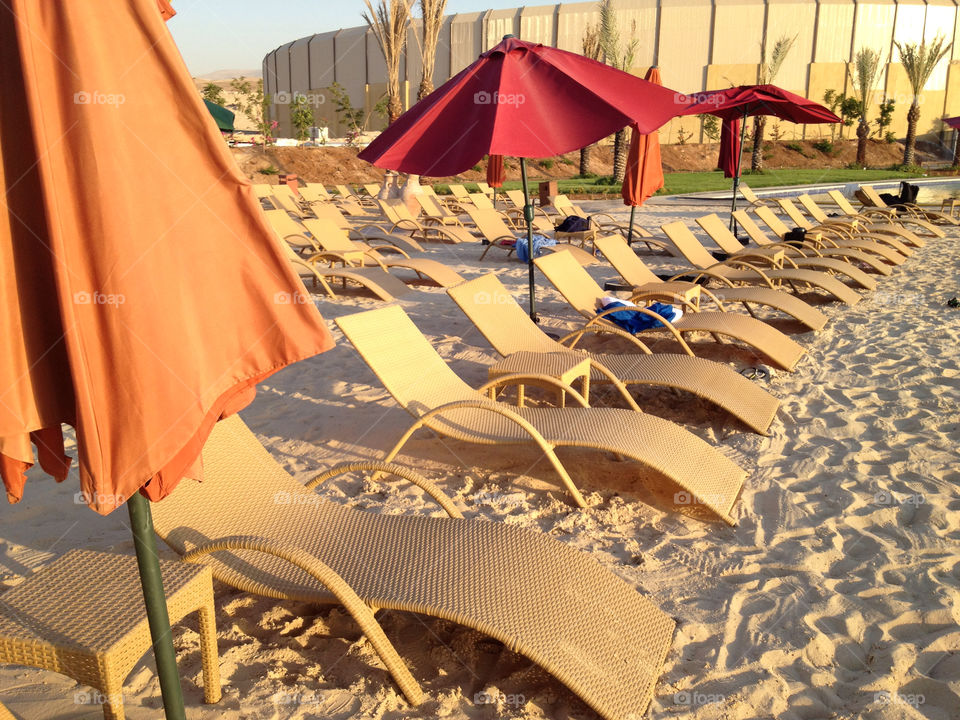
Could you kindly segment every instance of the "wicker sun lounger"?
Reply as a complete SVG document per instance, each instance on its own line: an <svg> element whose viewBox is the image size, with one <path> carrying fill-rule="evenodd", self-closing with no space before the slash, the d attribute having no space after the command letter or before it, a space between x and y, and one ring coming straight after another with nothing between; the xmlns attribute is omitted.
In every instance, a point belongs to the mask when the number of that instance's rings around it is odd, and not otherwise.
<svg viewBox="0 0 960 720"><path fill-rule="evenodd" d="M456 507L437 487L407 469L376 463L338 466L303 485L287 474L236 415L216 424L203 451L204 482L184 481L175 493L153 508L156 532L187 561L209 564L215 578L242 591L285 600L342 605L355 620L408 700L415 705L423 700L422 690L373 615L379 608L426 614L471 627L504 643L512 651L522 653L559 679L604 718L622 720L644 716L664 659L671 645L675 622L643 596L592 559L547 536L498 523L463 519ZM359 510L320 498L312 488L333 476L357 470L378 470L412 482L426 491L450 517L395 516Z"/></svg>
<svg viewBox="0 0 960 720"><path fill-rule="evenodd" d="M860 211L856 210L846 197L838 190L831 190L827 193L842 213L851 219L860 219L870 227L872 223L881 228L891 224L896 226L907 227L913 230L915 234L921 234L927 237L945 237L945 232L933 223L920 217L908 214L900 215L892 208L863 207Z"/></svg>
<svg viewBox="0 0 960 720"><path fill-rule="evenodd" d="M489 250L494 247L507 250L507 258L514 253L516 240L520 236L525 234L525 228L519 228L515 229L508 226L503 217L498 211L490 209L485 210L472 208L468 208L467 212L477 229L488 243L479 259L483 260ZM599 262L592 254L576 246L566 243L559 243L555 245L547 245L542 247L542 251L549 252L555 252L563 250L572 252L577 261L584 265L591 265Z"/></svg>
<svg viewBox="0 0 960 720"><path fill-rule="evenodd" d="M816 233L841 239L848 239L865 238L873 241L878 244L887 245L905 257L909 257L914 251L892 233L867 233L856 227L837 224L815 225L811 222L807 218L793 202L791 198L782 198L777 201L784 214L798 227L809 233ZM900 232L909 233L901 228ZM921 241L913 236L917 243Z"/></svg>
<svg viewBox="0 0 960 720"><path fill-rule="evenodd" d="M828 247L821 249L823 242L818 246L815 240L809 239L799 248L786 242L770 240L759 228L749 217L742 223L746 211L735 211L734 216L747 232L748 236L757 243L758 249L742 245L719 216L714 214L699 218L695 221L724 252L736 257L783 252L792 266L828 272L843 276L856 285L865 289L875 289L877 281L862 268L861 264L878 272L889 271L889 266L881 260L881 256L872 254L858 247ZM779 221L769 208L761 206L753 209L768 225L771 221L776 225Z"/></svg>
<svg viewBox="0 0 960 720"><path fill-rule="evenodd" d="M671 242L673 256L684 259L695 268L690 276L716 277L738 282L775 287L783 281L796 292L803 286L825 291L837 299L849 305L857 304L863 297L849 286L830 274L816 270L793 267L786 268L758 267L750 262L731 258L724 262L718 262L706 249L681 220L660 226ZM786 262L793 262L788 256Z"/></svg>
<svg viewBox="0 0 960 720"><path fill-rule="evenodd" d="M809 194L803 193L798 196L797 200L809 216L818 224L827 226L836 225L847 228L853 233L886 234L897 236L901 241L910 246L919 248L925 246L925 241L912 231L905 228L898 224L888 223L879 224L874 221L866 222L861 219L838 216L832 217L823 210Z"/></svg>
<svg viewBox="0 0 960 720"><path fill-rule="evenodd" d="M419 279L428 279L442 287L451 287L463 281L463 277L449 267L435 260L427 258L411 258L398 248L394 247L389 249L402 256L398 258L393 254L385 257L381 254L388 249L384 247L373 248L365 243L351 240L333 221L325 219L305 219L303 223L322 250L324 258L337 257L342 264L349 266L378 266L386 272L398 268L412 270Z"/></svg>
<svg viewBox="0 0 960 720"><path fill-rule="evenodd" d="M876 273L887 276L892 275L893 265L883 260L881 256L859 247L839 246L833 239L824 239L821 235L819 241L812 238L799 243L793 242L789 244L771 239L746 210L737 210L732 214L739 226L760 249L770 251L783 250L797 266L817 267L817 258L840 258L849 262L856 262ZM724 252L735 254L743 251L736 248L745 248L730 232L724 223L720 220L721 230L714 222L696 220ZM830 269L825 266L821 265L822 269ZM730 242L731 237L735 242Z"/></svg>
<svg viewBox="0 0 960 720"><path fill-rule="evenodd" d="M688 304L683 306L684 316L672 324L644 308L633 308L639 312L654 315L664 327L655 329L669 331L689 355L694 353L681 335L685 333L701 332L710 334L719 342L718 336L723 335L736 339L768 358L771 363L785 370L792 371L805 352L803 347L775 328L753 317L736 313L697 311L695 307ZM596 312L598 301L608 295L572 257L562 252L534 260L538 267L573 308L587 319L589 323L613 323L604 317L612 311Z"/></svg>
<svg viewBox="0 0 960 720"><path fill-rule="evenodd" d="M689 392L722 408L759 433L766 434L779 406L776 398L726 365L705 359L676 354L651 354L641 342L636 353L591 353L572 348L582 333L574 333L558 342L544 333L513 298L495 275L487 274L446 291L499 354L505 357L518 352L572 352L589 355L592 363L591 384L606 383L667 387ZM633 336L625 335L631 341L639 343ZM569 338L571 346L562 344Z"/></svg>
<svg viewBox="0 0 960 720"><path fill-rule="evenodd" d="M566 408L538 407L512 407L491 400L482 392L495 383L517 382L516 376L505 376L475 391L450 369L401 308L396 305L339 318L335 321L396 401L417 419L387 455L386 461L393 459L417 429L425 427L443 436L463 441L490 445L533 444L541 448L577 506L584 507L583 497L554 451L560 447L589 448L613 453L651 468L701 500L702 504L729 523L734 523L730 513L740 491L746 473L712 446L677 425L654 416L623 409L582 407ZM536 380L553 383L577 397L576 391L546 376Z"/></svg>
<svg viewBox="0 0 960 720"><path fill-rule="evenodd" d="M827 316L794 295L775 289L752 286L741 286L726 280L726 286L712 291L700 287L701 292L714 299L722 312L724 302L742 304L750 315L762 320L754 312L750 304L761 305L775 309L792 317L811 330L817 331L823 328L828 320ZM681 286L691 287L695 283L666 282L657 277L620 235L596 239L595 245L625 281L634 287L632 301L644 296L655 298L667 296ZM725 227L719 217L714 215L721 226Z"/></svg>
<svg viewBox="0 0 960 720"><path fill-rule="evenodd" d="M894 206L888 206L872 186L868 185L861 185L854 195L868 208L872 207L884 210L890 210L899 218L903 213L918 218L937 224L955 226L960 225L960 221L949 214L924 208L913 203L898 204Z"/></svg>
<svg viewBox="0 0 960 720"><path fill-rule="evenodd" d="M424 217L424 224L415 218L404 203L400 200L377 200L383 214L392 225L390 229L391 233L398 229L410 231L413 236L419 233L420 239L424 241L437 241L450 243L477 242L476 238L465 228L453 225L446 225L439 223L428 217Z"/></svg>
<svg viewBox="0 0 960 720"><path fill-rule="evenodd" d="M337 298L336 294L331 286L331 281L339 280L344 288L348 281L358 285L382 300L390 302L411 292L410 286L380 268L374 267L333 267L325 266L296 254L291 247L284 243L288 258L302 279L311 279L315 286L319 285L330 298ZM287 302L303 302L300 298L290 297Z"/></svg>
<svg viewBox="0 0 960 720"><path fill-rule="evenodd" d="M388 244L401 248L408 254L412 252L423 252L424 248L421 244L411 237L388 232L383 226L371 222L355 223L345 216L335 205L328 203L316 203L310 206L316 219L328 219L332 220L353 239L368 243Z"/></svg>

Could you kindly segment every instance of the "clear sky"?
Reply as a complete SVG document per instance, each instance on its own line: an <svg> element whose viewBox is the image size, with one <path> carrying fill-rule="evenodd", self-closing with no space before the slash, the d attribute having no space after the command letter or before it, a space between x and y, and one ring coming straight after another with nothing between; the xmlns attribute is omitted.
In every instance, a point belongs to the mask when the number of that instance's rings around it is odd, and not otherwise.
<svg viewBox="0 0 960 720"><path fill-rule="evenodd" d="M364 24L361 15L365 6L362 0L170 0L177 14L168 24L192 74L197 76L223 69L245 70L260 69L264 55L288 41L316 33ZM525 3L521 0L448 0L447 14L516 7L526 4L548 4L546 0Z"/></svg>

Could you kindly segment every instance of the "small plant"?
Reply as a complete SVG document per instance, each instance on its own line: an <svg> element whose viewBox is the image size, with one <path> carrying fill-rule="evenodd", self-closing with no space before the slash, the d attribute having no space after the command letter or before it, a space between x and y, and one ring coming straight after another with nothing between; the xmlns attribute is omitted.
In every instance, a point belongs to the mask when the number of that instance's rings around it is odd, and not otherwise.
<svg viewBox="0 0 960 720"><path fill-rule="evenodd" d="M562 164L571 166L576 164L574 160L568 157L564 156L562 156L559 160Z"/></svg>
<svg viewBox="0 0 960 720"><path fill-rule="evenodd" d="M799 142L789 142L785 144L785 148L792 151L805 156L805 152L802 146Z"/></svg>
<svg viewBox="0 0 960 720"><path fill-rule="evenodd" d="M617 184L617 182L612 174L608 176L600 176L595 179L595 185L604 186L609 186Z"/></svg>
<svg viewBox="0 0 960 720"><path fill-rule="evenodd" d="M599 177L598 173L588 172L587 173L579 174L574 176L570 179L595 179Z"/></svg>
<svg viewBox="0 0 960 720"><path fill-rule="evenodd" d="M895 133L891 131L887 131L884 137L884 141L888 144L893 144L897 142L897 137Z"/></svg>
<svg viewBox="0 0 960 720"><path fill-rule="evenodd" d="M840 137L843 138L843 128L852 126L861 115L861 102L855 97L849 97L844 93L839 93L832 89L828 89L823 96L824 104L833 112L838 115L841 119ZM831 138L836 138L836 124L830 124Z"/></svg>
<svg viewBox="0 0 960 720"><path fill-rule="evenodd" d="M685 145L687 141L693 136L693 131L685 130L682 126L678 128L677 135L677 141L679 145Z"/></svg>
<svg viewBox="0 0 960 720"><path fill-rule="evenodd" d="M923 169L920 165L914 164L898 164L891 166L891 170L903 173L917 175L923 174Z"/></svg>
<svg viewBox="0 0 960 720"><path fill-rule="evenodd" d="M828 139L824 138L815 142L813 145L814 149L815 149L826 155L832 155L834 152L834 146L832 141Z"/></svg>
<svg viewBox="0 0 960 720"><path fill-rule="evenodd" d="M876 137L886 139L888 143L893 142L888 139L891 134L888 129L892 123L895 106L895 100L889 99L881 103L878 110L878 117L875 122L877 127L876 132Z"/></svg>
<svg viewBox="0 0 960 720"><path fill-rule="evenodd" d="M214 82L208 82L203 88L201 92L202 97L208 101L221 106L225 105L225 99L222 88Z"/></svg>
<svg viewBox="0 0 960 720"><path fill-rule="evenodd" d="M279 124L275 121L268 120L271 100L271 96L263 94L263 81L259 80L254 84L240 76L231 80L231 87L237 94L237 107L253 124L257 132L263 136L264 146L273 140L272 132Z"/></svg>
<svg viewBox="0 0 960 720"><path fill-rule="evenodd" d="M770 134L771 139L775 142L779 142L785 134L786 132L782 127L780 122L774 123L772 128Z"/></svg>
<svg viewBox="0 0 960 720"><path fill-rule="evenodd" d="M279 169L272 165L268 165L258 170L259 173L265 175L275 175L279 173Z"/></svg>
<svg viewBox="0 0 960 720"><path fill-rule="evenodd" d="M484 171L484 167L482 163L478 163L471 168L474 172L480 172Z"/></svg>
<svg viewBox="0 0 960 720"><path fill-rule="evenodd" d="M549 170L553 168L555 163L554 159L545 159L540 161L540 166L544 169Z"/></svg>
<svg viewBox="0 0 960 720"><path fill-rule="evenodd" d="M310 128L314 125L315 119L313 110L306 96L301 93L294 93L293 99L290 104L291 122L296 132L296 139L302 142L308 139L310 135Z"/></svg>
<svg viewBox="0 0 960 720"><path fill-rule="evenodd" d="M719 119L715 116L710 114L701 114L697 116L701 121L704 135L713 142L719 142L721 135L721 131Z"/></svg>

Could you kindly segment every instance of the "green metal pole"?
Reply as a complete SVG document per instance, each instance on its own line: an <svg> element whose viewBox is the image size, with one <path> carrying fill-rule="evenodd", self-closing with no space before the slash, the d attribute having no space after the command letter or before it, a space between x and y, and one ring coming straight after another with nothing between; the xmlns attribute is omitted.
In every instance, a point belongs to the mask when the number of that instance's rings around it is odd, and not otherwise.
<svg viewBox="0 0 960 720"><path fill-rule="evenodd" d="M149 501L137 491L127 502L141 581L165 712L166 720L185 720L184 702L176 660L156 544L156 540Z"/></svg>
<svg viewBox="0 0 960 720"><path fill-rule="evenodd" d="M528 269L530 318L535 322L538 322L535 304L535 270L533 254L533 231L534 207L530 200L525 160L525 158L520 157L520 164L524 197L524 215L527 226L528 252Z"/></svg>
<svg viewBox="0 0 960 720"><path fill-rule="evenodd" d="M745 137L747 114L744 112L741 122L740 142L736 165L736 172L733 185L733 194L731 207L730 224L730 228L736 237L738 237L738 227L733 215L736 210L737 194L740 182L742 153L743 149L743 142Z"/></svg>
<svg viewBox="0 0 960 720"><path fill-rule="evenodd" d="M628 235L627 241L629 246L632 242L632 240L635 218L636 206L631 206L630 222L629 226Z"/></svg>

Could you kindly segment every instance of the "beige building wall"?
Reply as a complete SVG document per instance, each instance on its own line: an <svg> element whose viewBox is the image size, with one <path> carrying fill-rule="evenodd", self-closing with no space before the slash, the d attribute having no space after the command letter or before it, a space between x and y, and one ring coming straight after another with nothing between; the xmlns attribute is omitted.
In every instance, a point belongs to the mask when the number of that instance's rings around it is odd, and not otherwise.
<svg viewBox="0 0 960 720"><path fill-rule="evenodd" d="M875 120L878 104L887 97L896 103L892 132L903 137L911 94L894 42L930 41L940 33L957 44L936 68L921 98L920 134L927 140L947 139L941 117L960 114L960 27L957 0L616 0L621 37L637 41L632 72L642 76L652 64L658 65L665 85L685 94L757 82L762 48L768 55L779 36L794 37L794 44L774 83L820 103L827 90L851 93L848 69L858 50L867 46L883 53L878 89L871 99L871 118ZM385 90L385 64L375 39L363 26L303 38L280 47L263 58L265 93L302 92L322 95L334 81L345 87L354 106L370 110ZM600 20L595 0L463 13L447 17L441 32L433 83L438 86L476 60L480 53L497 44L505 33L580 53L585 27ZM418 20L408 33L408 50L401 72L405 108L415 101L422 71ZM672 120L659 131L662 142L675 142L682 133L690 142L705 141L699 117ZM828 126L796 126L781 123L782 138L830 136ZM314 110L316 115L326 119L334 136L344 134L331 104ZM281 135L289 135L289 107L273 106ZM375 117L370 127L381 126Z"/></svg>

